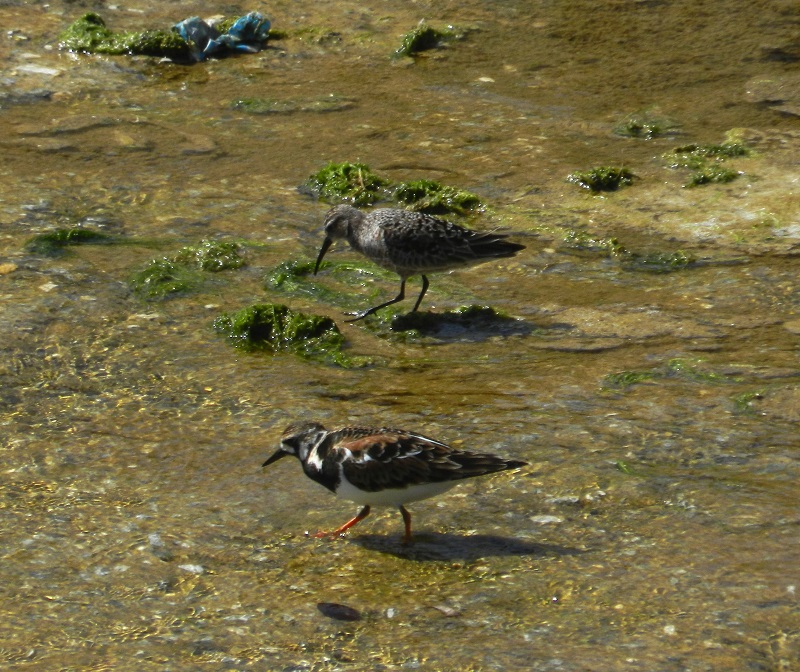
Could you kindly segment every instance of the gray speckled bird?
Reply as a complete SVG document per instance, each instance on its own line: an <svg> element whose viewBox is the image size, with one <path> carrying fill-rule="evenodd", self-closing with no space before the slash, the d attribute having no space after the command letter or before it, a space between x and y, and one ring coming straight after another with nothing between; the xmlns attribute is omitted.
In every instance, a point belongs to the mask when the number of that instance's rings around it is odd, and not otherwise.
<svg viewBox="0 0 800 672"><path fill-rule="evenodd" d="M422 289L412 311L417 310L429 286L427 273L452 270L457 268L476 265L493 259L513 256L526 246L505 240L506 236L502 234L469 230L453 223L423 213L391 208L382 208L365 213L349 205L337 205L327 213L324 223L325 240L318 256L314 272L316 274L326 252L336 239L346 239L352 248L363 254L377 264L398 274L401 279L400 292L395 298L357 314L351 321L360 320L382 308L402 301L405 297L405 280L414 275L422 275Z"/></svg>

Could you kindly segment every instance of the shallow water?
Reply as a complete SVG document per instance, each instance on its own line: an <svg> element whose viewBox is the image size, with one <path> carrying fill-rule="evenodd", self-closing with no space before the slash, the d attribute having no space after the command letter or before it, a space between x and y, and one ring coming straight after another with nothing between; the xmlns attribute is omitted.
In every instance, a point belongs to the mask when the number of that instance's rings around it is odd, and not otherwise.
<svg viewBox="0 0 800 672"><path fill-rule="evenodd" d="M375 3L275 3L264 10L288 36L261 54L192 66L65 54L53 48L58 32L82 11L69 2L4 6L0 83L0 199L3 415L2 574L3 665L11 669L791 670L800 656L798 469L800 295L797 291L798 220L797 31L800 15L794 3L585 2L416 4L402 9ZM506 228L529 247L514 260L433 278L422 309L440 311L465 303L485 303L520 318L518 329L401 340L343 320L342 307L264 290L263 275L283 260L316 256L325 206L297 192L297 186L328 161L360 160L395 180L424 176L478 192L491 206L476 226ZM528 460L526 470L462 484L445 496L412 505L417 543L401 547L402 522L395 511L376 512L342 541L308 539L302 533L339 525L357 509L313 484L289 460L260 471L284 425L297 417L407 427L453 443ZM375 357L375 366L353 369L234 351L210 327L215 316L262 300L333 316L347 337L351 353ZM205 238L247 240L248 267L208 277L198 292L149 303L133 296L127 281L149 260ZM680 144L722 142L731 130L755 151L730 163L744 174L729 184L683 189L688 173L670 169L662 155ZM617 239L635 253L688 251L701 263L668 275L631 271L619 258L573 251L562 241L569 229ZM219 8L202 3L143 3L99 10L112 28L162 27L192 14L213 15ZM75 247L55 259L27 253L24 245L33 234L77 224L117 234L136 244ZM472 28L465 40L412 61L387 57L422 17ZM624 163L638 176L633 186L597 197L564 180L573 170ZM620 137L612 128L641 110L674 121L675 132L650 140ZM360 309L397 291L396 279L377 276L352 289L347 309ZM276 99L297 112L255 116L232 107L247 96ZM356 608L361 620L338 620L323 602ZM644 372L650 377L628 386L609 375ZM313 111L333 95L340 110ZM340 246L331 260L353 258Z"/></svg>

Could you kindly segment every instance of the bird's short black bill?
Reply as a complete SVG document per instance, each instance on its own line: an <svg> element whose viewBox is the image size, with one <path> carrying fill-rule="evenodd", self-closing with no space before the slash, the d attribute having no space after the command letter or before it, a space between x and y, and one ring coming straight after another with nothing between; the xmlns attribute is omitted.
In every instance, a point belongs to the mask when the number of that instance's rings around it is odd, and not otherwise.
<svg viewBox="0 0 800 672"><path fill-rule="evenodd" d="M282 458L290 454L280 448L278 451L277 451L262 464L262 468L268 466Z"/></svg>
<svg viewBox="0 0 800 672"><path fill-rule="evenodd" d="M334 241L330 238L326 237L324 241L316 262L314 273L316 275L323 258L327 251Z"/></svg>

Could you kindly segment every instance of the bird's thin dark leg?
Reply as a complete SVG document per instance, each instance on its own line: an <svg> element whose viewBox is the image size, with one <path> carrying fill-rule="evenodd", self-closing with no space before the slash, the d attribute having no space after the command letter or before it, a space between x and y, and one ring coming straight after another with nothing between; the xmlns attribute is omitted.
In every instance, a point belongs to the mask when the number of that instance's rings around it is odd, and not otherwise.
<svg viewBox="0 0 800 672"><path fill-rule="evenodd" d="M429 284L428 279L426 275L422 275L422 289L420 294L412 311L412 312L416 312L428 288Z"/></svg>
<svg viewBox="0 0 800 672"><path fill-rule="evenodd" d="M335 537L341 535L369 515L370 511L370 506L366 504L362 509L355 517L337 529L329 533L323 532L319 532L314 536L319 537L328 537L326 536Z"/></svg>
<svg viewBox="0 0 800 672"><path fill-rule="evenodd" d="M399 508L403 518L405 525L405 533L403 539L403 544L407 544L411 542L411 517L409 513L402 504Z"/></svg>
<svg viewBox="0 0 800 672"><path fill-rule="evenodd" d="M346 322L354 322L362 319L385 307L401 301L405 298L405 277L401 281L400 293L393 299L384 303L369 309L361 313L356 314L353 319L346 320Z"/></svg>

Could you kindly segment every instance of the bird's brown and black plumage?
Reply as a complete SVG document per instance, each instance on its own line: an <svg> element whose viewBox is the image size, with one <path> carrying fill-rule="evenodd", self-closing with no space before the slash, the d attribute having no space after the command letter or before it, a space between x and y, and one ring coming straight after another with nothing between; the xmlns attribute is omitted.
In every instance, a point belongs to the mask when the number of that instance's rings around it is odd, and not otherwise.
<svg viewBox="0 0 800 672"><path fill-rule="evenodd" d="M439 441L405 430L387 428L349 427L328 431L319 423L306 422L289 425L282 435L280 447L263 465L269 465L288 454L299 458L306 475L338 495L364 506L356 517L331 534L341 534L368 515L371 505L391 505L399 508L406 524L405 541L410 540L410 517L403 504L441 494L461 480L525 466L523 461L506 459L495 455L455 449Z"/></svg>
<svg viewBox="0 0 800 672"><path fill-rule="evenodd" d="M400 293L395 298L358 314L352 321L364 318L382 308L404 300L406 279L416 274L422 277L422 289L413 309L417 310L429 286L427 273L446 271L482 263L494 259L513 256L526 246L508 241L504 234L470 230L451 222L427 214L392 208L381 208L365 213L349 205L337 205L327 213L324 224L325 238L315 266L316 273L329 247L337 239L346 239L351 247L381 266L398 274L401 279Z"/></svg>

